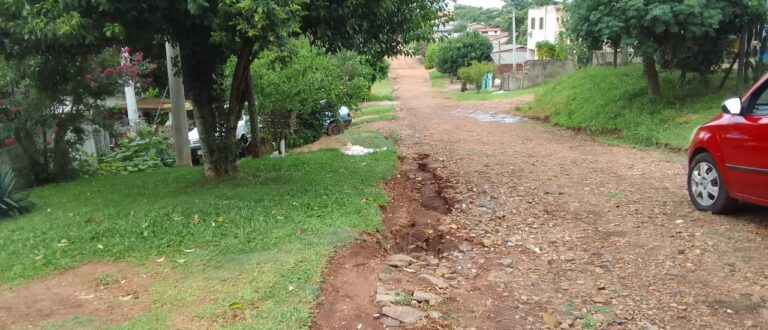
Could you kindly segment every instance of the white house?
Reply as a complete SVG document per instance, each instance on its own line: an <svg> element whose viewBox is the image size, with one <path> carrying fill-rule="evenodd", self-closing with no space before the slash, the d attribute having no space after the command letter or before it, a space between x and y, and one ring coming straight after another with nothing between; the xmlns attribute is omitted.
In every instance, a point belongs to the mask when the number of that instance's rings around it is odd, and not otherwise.
<svg viewBox="0 0 768 330"><path fill-rule="evenodd" d="M547 40L554 43L561 29L561 24L564 13L562 6L554 5L549 6L535 7L528 9L528 39L527 46L530 50L532 56L531 59L536 59L535 47L538 42Z"/></svg>

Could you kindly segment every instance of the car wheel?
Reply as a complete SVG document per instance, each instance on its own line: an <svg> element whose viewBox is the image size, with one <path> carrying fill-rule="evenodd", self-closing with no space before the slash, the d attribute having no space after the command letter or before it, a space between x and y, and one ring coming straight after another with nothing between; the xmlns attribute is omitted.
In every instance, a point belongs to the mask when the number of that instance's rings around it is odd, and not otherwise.
<svg viewBox="0 0 768 330"><path fill-rule="evenodd" d="M334 123L330 123L327 128L327 134L330 136L336 136L342 134L343 130L343 129L338 123L332 122Z"/></svg>
<svg viewBox="0 0 768 330"><path fill-rule="evenodd" d="M717 214L722 214L732 212L738 204L738 201L732 198L727 190L714 160L710 154L706 153L702 153L694 158L689 169L688 180L688 190L690 198L695 208L700 211L711 212Z"/></svg>

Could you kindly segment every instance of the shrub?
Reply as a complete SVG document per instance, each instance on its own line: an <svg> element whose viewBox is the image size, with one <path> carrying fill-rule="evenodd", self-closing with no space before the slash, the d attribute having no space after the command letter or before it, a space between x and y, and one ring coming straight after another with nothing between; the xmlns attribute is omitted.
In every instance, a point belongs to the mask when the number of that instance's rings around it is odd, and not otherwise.
<svg viewBox="0 0 768 330"><path fill-rule="evenodd" d="M94 155L81 150L81 159L75 164L83 176L98 176L114 174L124 174L147 171L167 167L173 167L175 163L175 156L169 152L170 146L170 139L166 134L158 133L148 127L144 127L135 132L127 135L119 139L117 147L105 156L99 157L94 161Z"/></svg>
<svg viewBox="0 0 768 330"><path fill-rule="evenodd" d="M0 166L0 218L10 217L14 217L30 211L34 205L29 199L28 194L18 191L16 185L16 176L13 170L9 164L4 164Z"/></svg>
<svg viewBox="0 0 768 330"><path fill-rule="evenodd" d="M490 62L478 62L474 61L470 66L458 70L458 78L462 81L467 83L473 85L478 93L480 92L482 85L482 81L485 76L490 73L493 73L495 69L494 63Z"/></svg>
<svg viewBox="0 0 768 330"><path fill-rule="evenodd" d="M537 58L540 60L552 60L557 58L557 47L554 43L544 40L546 41L540 41L535 44Z"/></svg>
<svg viewBox="0 0 768 330"><path fill-rule="evenodd" d="M493 49L493 45L491 41L477 31L470 31L462 34L454 38L449 39L442 43L435 59L435 66L439 72L455 76L460 68L466 67L473 61L483 62L492 60L491 55Z"/></svg>
<svg viewBox="0 0 768 330"><path fill-rule="evenodd" d="M427 49L426 52L424 60L424 64L425 68L429 70L434 69L436 64L435 65L437 55L439 51L439 48L441 44L437 43L433 43L435 44L430 44Z"/></svg>
<svg viewBox="0 0 768 330"><path fill-rule="evenodd" d="M386 61L372 61L377 67L371 67L371 72L360 67L353 67L356 61L328 55L324 51L310 46L307 40L293 40L284 50L264 52L253 64L251 68L253 77L254 93L259 104L259 112L293 110L297 112L297 129L286 139L290 148L314 142L324 133L326 120L336 120L338 109L342 106L354 107L366 96L370 85L370 79L357 75L361 72L367 73L372 72L376 79L380 78L382 73L388 66ZM341 68L338 63L347 63ZM269 137L270 132L265 132L265 137ZM370 63L366 57L364 63Z"/></svg>

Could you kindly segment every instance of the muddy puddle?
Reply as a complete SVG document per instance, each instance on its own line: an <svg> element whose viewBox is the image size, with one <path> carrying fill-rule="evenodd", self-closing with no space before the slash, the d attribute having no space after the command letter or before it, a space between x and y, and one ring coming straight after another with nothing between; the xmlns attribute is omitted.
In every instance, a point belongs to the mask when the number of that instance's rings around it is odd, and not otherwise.
<svg viewBox="0 0 768 330"><path fill-rule="evenodd" d="M468 117L476 120L482 122L496 122L513 124L514 123L518 123L524 120L522 117L507 114L491 113L484 112L478 111L471 111L458 109L453 112L459 116Z"/></svg>

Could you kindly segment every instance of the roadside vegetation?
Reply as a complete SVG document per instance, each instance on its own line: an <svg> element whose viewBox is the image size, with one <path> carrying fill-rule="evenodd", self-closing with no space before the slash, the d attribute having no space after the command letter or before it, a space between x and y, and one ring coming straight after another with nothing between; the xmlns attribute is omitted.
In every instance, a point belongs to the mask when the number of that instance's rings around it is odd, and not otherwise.
<svg viewBox="0 0 768 330"><path fill-rule="evenodd" d="M384 79L378 81L372 85L370 96L369 94L366 100L370 102L381 101L394 101L395 99L393 92L393 87L392 83L390 79Z"/></svg>
<svg viewBox="0 0 768 330"><path fill-rule="evenodd" d="M352 130L345 135L352 143L389 150L353 158L334 150L295 154L283 159L262 158L241 161L239 174L232 180L205 182L196 168L175 168L125 175L116 175L84 179L70 183L46 186L32 190L32 197L42 208L37 212L0 223L0 283L7 287L17 287L32 279L88 262L109 261L128 262L139 267L156 265L168 270L151 288L152 311L126 324L127 328L155 328L162 323L171 327L175 314L194 315L198 321L217 323L217 318L234 310L247 316L226 325L256 328L303 328L309 325L310 309L316 298L324 265L337 246L352 241L359 231L375 231L381 228L379 208L387 199L380 183L392 175L396 158L393 143L375 132Z"/></svg>
<svg viewBox="0 0 768 330"><path fill-rule="evenodd" d="M517 109L522 113L529 116L547 120L553 124L565 127L582 130L609 137L619 138L626 143L639 146L659 146L682 150L687 147L689 138L693 130L720 111L720 105L724 98L734 95L732 82L719 92L717 83L722 75L709 76L710 84L695 80L681 83L679 76L675 71L662 72L660 77L661 85L666 92L660 97L648 96L646 82L643 77L643 68L639 65L621 66L616 69L608 67L589 67L564 76L540 88L534 101Z"/></svg>
<svg viewBox="0 0 768 330"><path fill-rule="evenodd" d="M432 88L439 89L445 89L450 83L450 77L448 74L444 74L437 71L430 71L429 73L429 77L431 82Z"/></svg>
<svg viewBox="0 0 768 330"><path fill-rule="evenodd" d="M355 115L352 126L357 126L362 125L373 122L387 120L391 120L395 118L395 106L391 105L385 105L381 106L376 106L364 108L357 112Z"/></svg>
<svg viewBox="0 0 768 330"><path fill-rule="evenodd" d="M543 86L537 86L529 88L507 91L498 94L496 90L482 90L478 92L445 91L450 85L450 76L436 71L430 71L429 76L433 89L439 90L445 92L452 98L458 101L487 101L518 97L527 94L537 94L542 90Z"/></svg>

